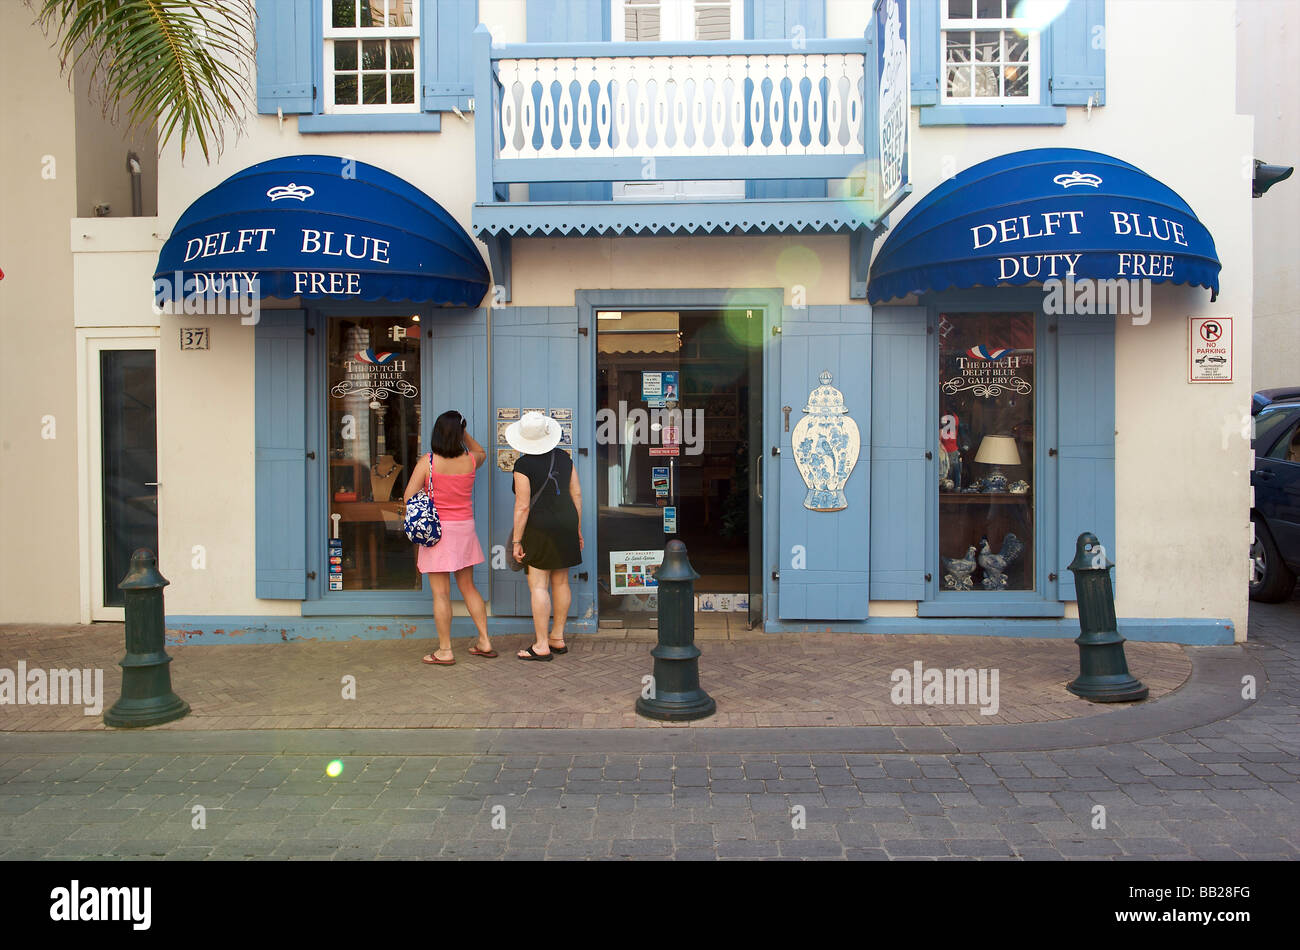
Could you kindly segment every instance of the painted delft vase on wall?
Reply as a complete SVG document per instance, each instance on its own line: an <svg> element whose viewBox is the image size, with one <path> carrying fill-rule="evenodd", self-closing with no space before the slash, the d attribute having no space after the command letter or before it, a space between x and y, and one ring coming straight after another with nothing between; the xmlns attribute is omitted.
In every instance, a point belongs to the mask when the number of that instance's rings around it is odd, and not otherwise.
<svg viewBox="0 0 1300 950"><path fill-rule="evenodd" d="M792 436L792 446L796 464L807 488L804 506L813 511L837 511L845 509L848 503L843 488L859 458L860 438L858 426L849 415L841 392L830 384L833 377L829 370L824 370L819 377L821 384L810 393L804 416L796 426Z"/></svg>

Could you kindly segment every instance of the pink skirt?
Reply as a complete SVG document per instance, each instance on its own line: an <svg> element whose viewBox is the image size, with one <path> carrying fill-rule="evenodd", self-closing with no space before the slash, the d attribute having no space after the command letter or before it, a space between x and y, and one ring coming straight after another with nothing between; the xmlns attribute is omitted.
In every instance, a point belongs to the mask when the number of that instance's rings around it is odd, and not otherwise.
<svg viewBox="0 0 1300 950"><path fill-rule="evenodd" d="M481 563L485 560L476 532L474 520L442 521L441 526L441 538L433 547L417 545L417 563L420 573L452 572Z"/></svg>

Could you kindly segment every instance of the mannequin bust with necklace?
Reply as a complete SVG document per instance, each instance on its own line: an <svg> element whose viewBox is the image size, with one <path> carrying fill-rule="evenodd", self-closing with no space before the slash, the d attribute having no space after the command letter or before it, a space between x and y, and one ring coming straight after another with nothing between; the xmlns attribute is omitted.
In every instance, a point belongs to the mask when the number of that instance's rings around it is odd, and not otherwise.
<svg viewBox="0 0 1300 950"><path fill-rule="evenodd" d="M371 475L372 497L374 501L385 502L390 501L393 486L404 467L397 463L391 454L382 454L371 467Z"/></svg>

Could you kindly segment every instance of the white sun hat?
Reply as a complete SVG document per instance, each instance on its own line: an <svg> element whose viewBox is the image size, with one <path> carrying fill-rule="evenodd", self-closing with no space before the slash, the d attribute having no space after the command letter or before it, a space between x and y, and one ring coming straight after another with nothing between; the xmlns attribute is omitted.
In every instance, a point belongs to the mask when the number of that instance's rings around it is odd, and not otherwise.
<svg viewBox="0 0 1300 950"><path fill-rule="evenodd" d="M524 454L537 455L549 452L559 443L561 436L561 427L557 421L537 412L527 412L518 420L506 428L506 439L510 446Z"/></svg>

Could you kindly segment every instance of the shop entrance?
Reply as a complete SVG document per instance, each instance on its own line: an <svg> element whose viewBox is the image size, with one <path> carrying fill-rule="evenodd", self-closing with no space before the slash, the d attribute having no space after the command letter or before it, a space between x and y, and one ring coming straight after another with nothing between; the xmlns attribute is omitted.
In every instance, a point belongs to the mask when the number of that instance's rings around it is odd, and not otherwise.
<svg viewBox="0 0 1300 950"><path fill-rule="evenodd" d="M723 613L750 626L761 616L761 483L756 480L755 455L761 450L763 311L743 310L596 311L597 337L596 396L596 472L599 617L635 626L655 620L657 604L656 574L667 540L682 540L700 577L695 586L700 613Z"/></svg>

